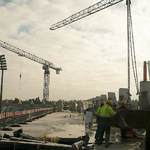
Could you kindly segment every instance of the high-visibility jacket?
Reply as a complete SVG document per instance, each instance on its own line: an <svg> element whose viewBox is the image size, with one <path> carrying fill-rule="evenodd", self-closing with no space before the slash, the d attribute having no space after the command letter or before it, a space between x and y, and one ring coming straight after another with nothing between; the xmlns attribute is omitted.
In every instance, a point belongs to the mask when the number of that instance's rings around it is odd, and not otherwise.
<svg viewBox="0 0 150 150"><path fill-rule="evenodd" d="M101 117L111 117L117 113L111 108L113 107L109 106L111 105L105 104L104 105L98 108L96 112L97 115Z"/></svg>

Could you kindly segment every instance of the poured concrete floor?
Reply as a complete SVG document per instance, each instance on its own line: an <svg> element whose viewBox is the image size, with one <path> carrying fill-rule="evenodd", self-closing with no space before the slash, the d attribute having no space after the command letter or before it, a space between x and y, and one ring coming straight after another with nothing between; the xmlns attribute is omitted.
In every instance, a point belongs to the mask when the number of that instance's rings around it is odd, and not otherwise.
<svg viewBox="0 0 150 150"><path fill-rule="evenodd" d="M75 113L65 112L58 112L56 113L50 114L44 117L39 119L32 122L30 122L26 125L21 125L21 127L13 127L13 130L16 130L22 128L25 134L28 134L32 136L39 137L47 136L50 137L76 137L84 135L84 126L83 115ZM142 150L142 148L140 148L141 142L141 141L132 140L124 143L119 142L119 129L115 128L113 128L111 132L111 143L109 147L105 149L105 145L103 144L99 146L95 145L94 146L94 150L102 150L107 149L112 150ZM94 143L94 137L96 128L95 124L90 132L90 142L93 143ZM10 134L10 135L13 134L13 131L0 131L0 134L3 134L4 132Z"/></svg>

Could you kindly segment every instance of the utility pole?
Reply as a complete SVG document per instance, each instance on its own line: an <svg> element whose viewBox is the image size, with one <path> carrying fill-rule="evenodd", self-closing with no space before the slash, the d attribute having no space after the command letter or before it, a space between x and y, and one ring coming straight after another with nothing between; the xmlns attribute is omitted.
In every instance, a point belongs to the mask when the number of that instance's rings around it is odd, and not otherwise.
<svg viewBox="0 0 150 150"><path fill-rule="evenodd" d="M0 70L2 70L1 79L1 84L0 97L0 114L2 110L2 103L3 89L3 80L4 74L4 70L7 70L6 59L5 60L5 55L0 55Z"/></svg>

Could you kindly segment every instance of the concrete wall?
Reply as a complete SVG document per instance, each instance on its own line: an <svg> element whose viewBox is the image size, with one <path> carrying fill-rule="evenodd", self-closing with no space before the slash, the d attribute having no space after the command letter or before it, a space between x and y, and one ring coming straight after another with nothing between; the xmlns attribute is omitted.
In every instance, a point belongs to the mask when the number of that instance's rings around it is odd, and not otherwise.
<svg viewBox="0 0 150 150"><path fill-rule="evenodd" d="M127 102L128 98L128 89L126 88L120 88L119 91L119 101L123 101L126 100Z"/></svg>
<svg viewBox="0 0 150 150"><path fill-rule="evenodd" d="M113 104L117 104L117 101L116 96L114 92L108 92L108 99L111 99Z"/></svg>
<svg viewBox="0 0 150 150"><path fill-rule="evenodd" d="M107 95L103 94L102 96L101 94L101 101L107 101Z"/></svg>
<svg viewBox="0 0 150 150"><path fill-rule="evenodd" d="M150 110L150 81L144 81L140 82L140 93L141 91L140 98L140 104L139 102L140 106L140 109L145 110Z"/></svg>

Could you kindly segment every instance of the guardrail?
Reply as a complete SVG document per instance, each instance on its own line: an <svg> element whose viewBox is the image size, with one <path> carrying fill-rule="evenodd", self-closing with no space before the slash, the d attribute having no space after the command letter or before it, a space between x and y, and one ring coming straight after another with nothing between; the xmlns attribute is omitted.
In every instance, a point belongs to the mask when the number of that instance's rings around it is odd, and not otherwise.
<svg viewBox="0 0 150 150"><path fill-rule="evenodd" d="M0 113L0 119L4 119L8 118L21 116L34 113L36 112L49 111L52 109L50 108L37 108L35 109L27 110L12 112L4 112Z"/></svg>
<svg viewBox="0 0 150 150"><path fill-rule="evenodd" d="M0 113L0 127L5 127L18 123L23 123L29 121L31 121L37 118L39 118L46 115L46 114L54 112L53 111L53 109L51 108L37 108L33 109L20 111L10 112L4 112Z"/></svg>

